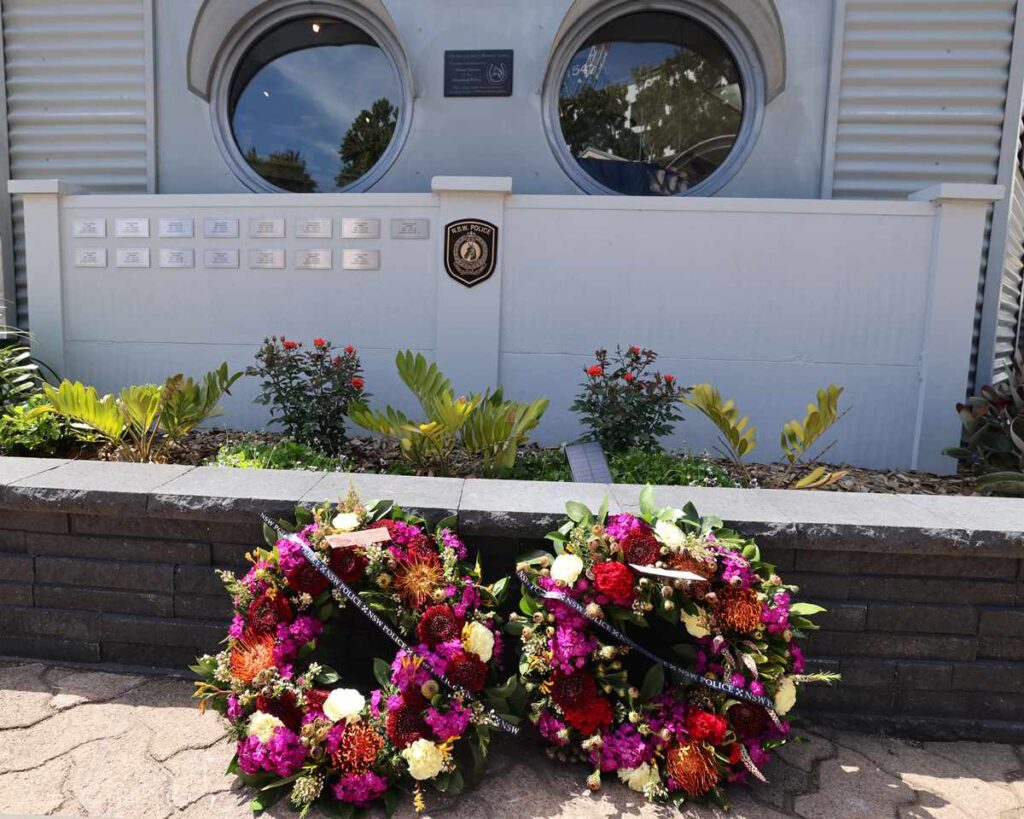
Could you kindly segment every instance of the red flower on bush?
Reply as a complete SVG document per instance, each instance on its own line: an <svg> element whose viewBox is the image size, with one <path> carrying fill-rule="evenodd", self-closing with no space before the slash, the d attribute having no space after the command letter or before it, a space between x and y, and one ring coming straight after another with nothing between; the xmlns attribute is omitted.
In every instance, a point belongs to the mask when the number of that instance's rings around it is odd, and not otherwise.
<svg viewBox="0 0 1024 819"><path fill-rule="evenodd" d="M315 597L328 588L329 583L308 561L303 561L297 567L286 573L286 577L290 587L301 593L305 592Z"/></svg>
<svg viewBox="0 0 1024 819"><path fill-rule="evenodd" d="M634 580L633 572L624 564L614 561L607 561L596 564L593 568L595 576L595 585L598 592L608 597L614 605L623 606L631 606L635 597Z"/></svg>
<svg viewBox="0 0 1024 819"><path fill-rule="evenodd" d="M290 622L293 618L292 609L285 595L280 593L272 595L264 593L251 602L248 610L246 619L248 627L256 633L275 633L277 624L281 622Z"/></svg>
<svg viewBox="0 0 1024 819"><path fill-rule="evenodd" d="M355 350L354 346L350 344L351 345L346 345L344 349L344 352L349 355L354 354Z"/></svg>
<svg viewBox="0 0 1024 819"><path fill-rule="evenodd" d="M320 337L315 338L313 342L316 347L319 348L326 346L326 342L324 338Z"/></svg>
<svg viewBox="0 0 1024 819"><path fill-rule="evenodd" d="M630 351L633 355L639 355L641 351L639 346L635 345L631 346Z"/></svg>
<svg viewBox="0 0 1024 819"><path fill-rule="evenodd" d="M355 376L350 379L350 385L356 389L361 390L364 388L365 383L363 378Z"/></svg>
<svg viewBox="0 0 1024 819"><path fill-rule="evenodd" d="M699 709L691 709L686 716L685 723L688 732L693 739L700 741L707 741L716 746L721 745L728 727L727 721L721 716Z"/></svg>
<svg viewBox="0 0 1024 819"><path fill-rule="evenodd" d="M667 374L664 376L664 380L667 384L671 384L675 382L675 376L671 374Z"/></svg>
<svg viewBox="0 0 1024 819"><path fill-rule="evenodd" d="M472 693L482 690L486 682L487 670L487 665L476 656L461 651L452 657L446 669L445 676L453 683Z"/></svg>
<svg viewBox="0 0 1024 819"><path fill-rule="evenodd" d="M587 368L586 371L587 374L592 377L600 377L603 373L603 368L598 363Z"/></svg>
<svg viewBox="0 0 1024 819"><path fill-rule="evenodd" d="M623 379L628 383L632 383L634 379L634 375L632 373L628 372L623 375Z"/></svg>
<svg viewBox="0 0 1024 819"><path fill-rule="evenodd" d="M586 736L593 735L601 729L606 728L610 725L613 715L610 703L604 698L596 696L579 707L569 709L564 711L566 721L570 726Z"/></svg>
<svg viewBox="0 0 1024 819"><path fill-rule="evenodd" d="M390 740L400 751L417 740L430 737L430 731L422 716L422 712L426 706L426 701L419 692L408 692L402 695L402 704L397 708L389 712L387 722L387 733Z"/></svg>
<svg viewBox="0 0 1024 819"><path fill-rule="evenodd" d="M626 563L646 566L655 564L660 555L660 545L652 533L645 530L637 530L628 534L620 543Z"/></svg>
<svg viewBox="0 0 1024 819"><path fill-rule="evenodd" d="M332 364L337 367L341 366L343 362L341 356L334 356L332 359Z"/></svg>
<svg viewBox="0 0 1024 819"><path fill-rule="evenodd" d="M360 579L366 567L368 561L362 550L352 547L336 547L331 549L329 563L331 568L345 584L352 584Z"/></svg>
<svg viewBox="0 0 1024 819"><path fill-rule="evenodd" d="M435 605L426 609L417 625L417 633L420 640L432 648L443 642L458 638L461 634L464 623L462 619L457 617L451 607L447 605Z"/></svg>
<svg viewBox="0 0 1024 819"><path fill-rule="evenodd" d="M284 339L283 342L283 346L285 350L292 350L296 349L300 346L298 342L291 340Z"/></svg>

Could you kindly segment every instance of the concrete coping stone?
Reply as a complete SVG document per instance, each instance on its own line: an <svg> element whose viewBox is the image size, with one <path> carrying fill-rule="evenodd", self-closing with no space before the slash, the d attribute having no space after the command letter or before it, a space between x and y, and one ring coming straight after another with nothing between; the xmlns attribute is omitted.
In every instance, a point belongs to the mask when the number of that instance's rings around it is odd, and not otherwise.
<svg viewBox="0 0 1024 819"><path fill-rule="evenodd" d="M183 518L249 520L260 511L287 517L295 505L337 500L353 485L365 500L386 498L433 521L458 512L460 532L472 536L496 536L526 539L542 537L563 518L567 501L576 499L596 511L607 497L610 511L636 511L641 486L422 477L279 470L262 470L0 457L0 505L5 508L106 514L125 512ZM681 507L691 501L702 515L715 515L739 531L788 548L823 548L885 552L894 550L941 554L1024 558L1024 499L720 488L656 486L655 505Z"/></svg>

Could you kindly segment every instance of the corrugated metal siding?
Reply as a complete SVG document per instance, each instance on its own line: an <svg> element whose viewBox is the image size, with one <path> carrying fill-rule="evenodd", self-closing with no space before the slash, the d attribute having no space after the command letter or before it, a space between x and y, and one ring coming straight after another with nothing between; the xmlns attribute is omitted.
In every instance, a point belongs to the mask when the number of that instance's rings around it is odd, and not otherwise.
<svg viewBox="0 0 1024 819"><path fill-rule="evenodd" d="M1011 189L1006 242L1004 250L993 356L993 379L997 382L1005 379L1004 367L1012 363L1015 350L1020 348L1024 324L1022 317L1024 285L1024 151L1018 136L1018 152Z"/></svg>
<svg viewBox="0 0 1024 819"><path fill-rule="evenodd" d="M149 62L146 0L2 0L2 18L8 113L10 168L12 179L57 178L86 186L90 190L110 192L144 192L149 189L152 169L147 103ZM15 196L13 211L18 320L24 328L28 323L22 206Z"/></svg>

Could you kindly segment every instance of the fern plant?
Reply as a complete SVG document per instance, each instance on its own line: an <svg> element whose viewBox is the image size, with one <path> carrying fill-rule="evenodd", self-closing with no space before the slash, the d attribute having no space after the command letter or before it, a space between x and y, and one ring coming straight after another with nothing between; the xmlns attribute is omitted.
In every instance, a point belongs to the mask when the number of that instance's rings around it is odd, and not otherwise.
<svg viewBox="0 0 1024 819"><path fill-rule="evenodd" d="M146 384L125 387L117 396L110 394L100 396L94 387L64 379L56 388L46 383L41 386L47 403L32 410L30 414L55 413L67 419L75 430L88 439L98 438L113 447L121 459L138 462L159 461L168 444L179 440L204 421L221 413L218 403L242 373L229 374L227 364L223 363L218 369L206 374L199 383L180 374L168 378L163 385Z"/></svg>
<svg viewBox="0 0 1024 819"><path fill-rule="evenodd" d="M0 414L16 405L21 403L37 392L42 381L39 364L34 360L28 347L10 339L23 338L27 335L16 328L0 326L0 336L8 339L0 344Z"/></svg>
<svg viewBox="0 0 1024 819"><path fill-rule="evenodd" d="M783 483L793 489L815 489L834 483L846 475L846 470L831 471L821 466L815 467L801 477L796 476L812 463L821 459L834 443L809 456L811 449L846 413L839 413L838 404L843 388L830 384L826 389L817 391L817 403L810 403L803 420L793 419L784 425L780 435L780 443L788 466L783 476ZM721 394L709 384L700 384L693 387L689 396L682 399L684 403L705 415L720 432L718 452L736 464L748 481L752 478L744 458L757 447L757 428L749 424L748 416L742 416L732 400L723 400Z"/></svg>
<svg viewBox="0 0 1024 819"><path fill-rule="evenodd" d="M396 439L403 455L418 471L442 475L451 474L453 453L460 444L470 453L481 458L486 470L513 466L518 447L527 442L529 433L538 425L550 402L545 397L526 403L505 400L501 390L456 397L449 382L434 362L428 363L422 354L405 351L396 355L396 367L400 378L416 398L425 416L424 420L414 420L389 405L374 413L364 401L353 402L348 415L354 423L368 430Z"/></svg>

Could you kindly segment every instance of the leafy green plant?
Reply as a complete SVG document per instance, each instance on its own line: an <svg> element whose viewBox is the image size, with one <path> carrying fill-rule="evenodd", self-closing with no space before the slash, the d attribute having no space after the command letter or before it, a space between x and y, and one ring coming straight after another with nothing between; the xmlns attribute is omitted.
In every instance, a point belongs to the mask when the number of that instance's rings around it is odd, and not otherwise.
<svg viewBox="0 0 1024 819"><path fill-rule="evenodd" d="M345 421L350 403L370 397L364 390L364 381L359 357L354 347L348 344L339 354L330 341L323 338L314 339L312 348L305 349L301 342L273 335L265 340L256 356L257 364L247 369L246 374L262 378L262 390L257 402L271 407L271 418L280 425L290 439L330 454L340 453L348 442Z"/></svg>
<svg viewBox="0 0 1024 819"><path fill-rule="evenodd" d="M36 393L23 403L10 407L6 413L0 416L0 455L48 457L63 453L78 437L64 418L51 413L37 414L32 411L48 402L44 394Z"/></svg>
<svg viewBox="0 0 1024 819"><path fill-rule="evenodd" d="M683 418L677 407L688 391L679 386L674 375L648 371L659 357L654 350L632 346L624 351L618 346L613 357L604 348L596 351L596 362L583 370L587 378L570 409L579 414L588 431L584 438L597 440L608 453L624 452L634 448L656 453L659 449L659 439L672 433L676 423Z"/></svg>
<svg viewBox="0 0 1024 819"><path fill-rule="evenodd" d="M821 459L834 443L828 445L813 455L808 455L812 448L845 414L839 412L838 405L843 389L834 385L817 391L817 403L808 404L807 412L802 420L794 419L784 425L780 435L780 443L788 466L781 480L793 489L811 489L824 487L837 481L846 475L846 470L830 471L821 466L815 467L801 477L796 476L811 464ZM705 415L719 430L719 453L734 462L750 481L750 472L743 459L757 446L757 428L749 424L748 416L742 416L732 400L724 400L718 391L707 383L694 386L684 403Z"/></svg>
<svg viewBox="0 0 1024 819"><path fill-rule="evenodd" d="M223 363L218 369L207 374L198 382L179 374L168 378L163 386L150 384L127 386L116 396L108 394L101 397L93 387L64 379L57 388L45 383L41 386L47 402L28 413L33 417L48 413L55 413L67 419L77 432L81 431L89 438L97 437L113 447L122 459L140 462L159 460L168 444L181 438L204 421L221 413L218 403L224 394L230 394L230 388L242 373L229 374L227 364Z"/></svg>
<svg viewBox="0 0 1024 819"><path fill-rule="evenodd" d="M736 484L726 471L702 458L686 455L677 455L665 452L651 453L640 450L633 450L628 452L612 454L609 458L609 467L615 483L685 486L709 486L732 487Z"/></svg>
<svg viewBox="0 0 1024 819"><path fill-rule="evenodd" d="M1024 354L1017 352L1012 363L1005 368L1006 377L1000 384L983 386L978 393L956 408L963 424L963 446L942 450L945 454L973 463L978 463L988 472L977 479L976 488L984 494L1024 495Z"/></svg>
<svg viewBox="0 0 1024 819"><path fill-rule="evenodd" d="M283 439L275 443L264 443L248 441L240 441L222 445L212 463L216 466L255 469L296 469L322 471L336 471L340 469L342 461L338 458L323 454L306 445L287 439Z"/></svg>
<svg viewBox="0 0 1024 819"><path fill-rule="evenodd" d="M398 441L403 456L419 470L444 475L450 474L453 454L458 444L483 460L485 470L507 469L514 465L518 448L527 442L529 433L538 425L550 402L546 398L524 403L505 400L501 390L456 397L449 381L434 363L428 363L422 354L404 350L396 355L396 366L400 378L415 396L426 417L421 421L410 420L404 413L388 405L383 411L374 412L361 400L351 404L349 415L353 422L368 430L394 438Z"/></svg>
<svg viewBox="0 0 1024 819"><path fill-rule="evenodd" d="M22 402L38 390L42 380L39 364L33 359L29 348L13 339L24 338L25 334L15 328L0 326L0 336L6 337L0 343L0 413Z"/></svg>

